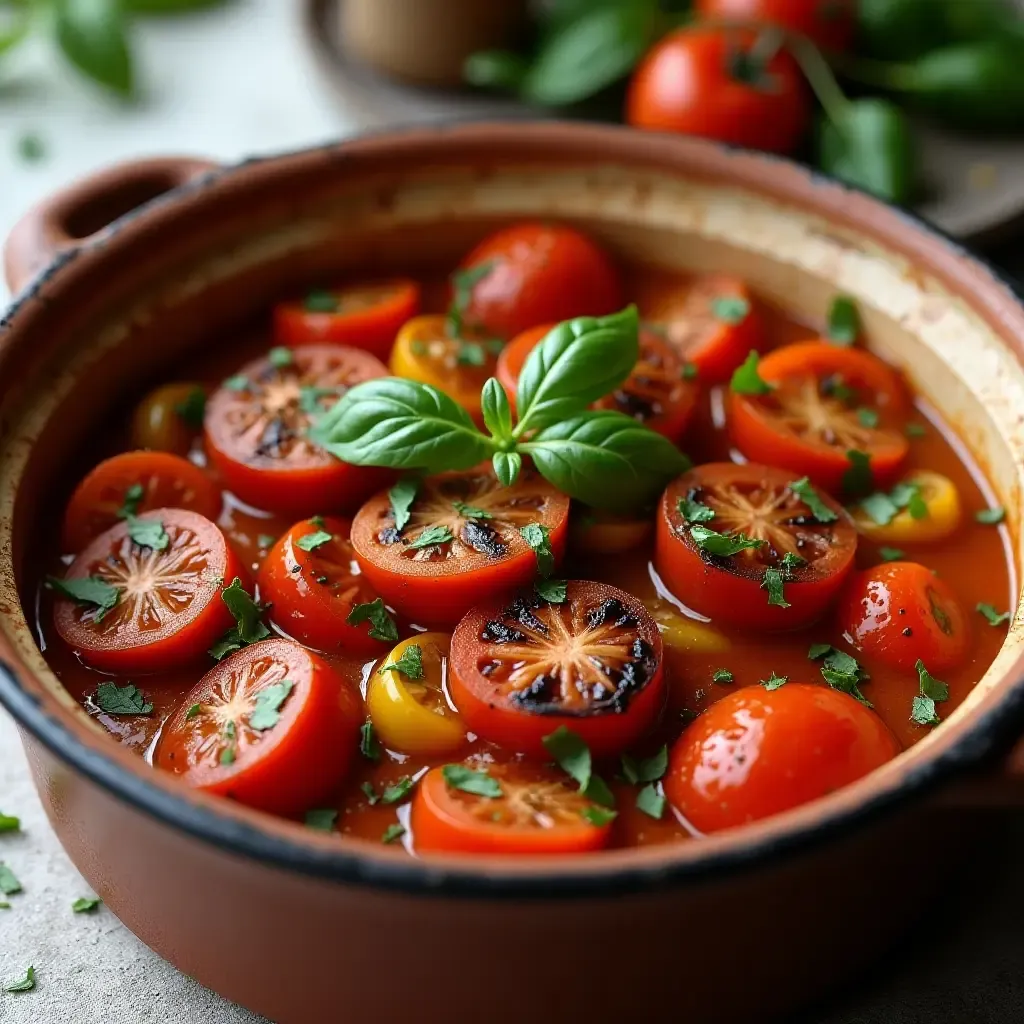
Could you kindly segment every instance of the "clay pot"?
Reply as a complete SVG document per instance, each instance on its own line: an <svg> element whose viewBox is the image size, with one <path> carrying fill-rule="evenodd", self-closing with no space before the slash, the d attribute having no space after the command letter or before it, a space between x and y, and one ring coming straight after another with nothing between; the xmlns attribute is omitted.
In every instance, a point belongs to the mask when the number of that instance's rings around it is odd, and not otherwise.
<svg viewBox="0 0 1024 1024"><path fill-rule="evenodd" d="M853 296L863 313L870 346L904 369L918 390L958 428L1006 506L1019 562L1024 484L1024 311L1010 287L979 260L901 212L779 159L611 127L517 124L462 126L385 135L219 171L175 159L121 168L46 202L17 227L7 247L7 277L20 294L0 329L0 697L18 721L43 803L66 850L106 904L150 946L200 981L281 1024L375 1020L429 1023L652 1019L666 1010L688 1022L764 1020L787 1012L875 954L923 907L978 833L954 806L1017 797L1021 758L1002 764L1024 725L1024 667L1019 616L995 661L951 718L883 769L818 803L707 840L551 860L451 857L421 862L389 847L320 834L190 790L117 745L66 695L33 642L25 567L46 541L36 536L36 511L111 409L194 350L302 284L354 269L394 270L453 263L484 231L512 218L552 217L580 224L613 250L675 268L729 271L798 314L820 320L836 291ZM130 214L126 208L177 185Z"/></svg>

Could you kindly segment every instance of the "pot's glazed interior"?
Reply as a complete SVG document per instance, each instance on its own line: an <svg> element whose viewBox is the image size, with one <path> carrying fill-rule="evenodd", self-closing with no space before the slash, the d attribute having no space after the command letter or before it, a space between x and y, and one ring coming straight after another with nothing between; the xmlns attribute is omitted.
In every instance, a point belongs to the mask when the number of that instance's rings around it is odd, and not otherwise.
<svg viewBox="0 0 1024 1024"><path fill-rule="evenodd" d="M4 458L0 474L4 595L10 608L2 623L14 657L27 667L75 733L126 772L222 821L236 819L308 849L322 863L357 853L361 862L394 860L392 854L307 835L288 825L184 791L115 748L69 698L43 662L17 602L35 507L89 431L100 423L115 401L171 365L176 356L253 316L275 297L328 273L407 269L454 261L484 230L506 219L541 216L578 223L620 255L677 270L725 270L743 277L764 297L808 320L820 320L836 291L852 296L863 310L869 346L904 371L916 390L943 412L996 487L992 500L1008 508L1015 563L1020 549L1021 439L1024 381L1015 348L1024 334L1024 317L1010 293L981 267L873 202L764 158L725 153L703 144L645 138L611 130L520 127L453 130L363 142L225 173L122 223L103 241L92 242L17 310L0 356L2 378L23 385L3 394ZM1019 624L1015 622L996 661L951 720L883 770L827 800L736 833L679 848L599 855L586 865L559 863L559 871L587 874L614 866L658 867L688 864L799 832L812 822L838 821L858 807L876 804L924 779L926 765L979 757L1012 736L1011 697L1018 675ZM495 880L534 873L539 866L489 860L486 871Z"/></svg>

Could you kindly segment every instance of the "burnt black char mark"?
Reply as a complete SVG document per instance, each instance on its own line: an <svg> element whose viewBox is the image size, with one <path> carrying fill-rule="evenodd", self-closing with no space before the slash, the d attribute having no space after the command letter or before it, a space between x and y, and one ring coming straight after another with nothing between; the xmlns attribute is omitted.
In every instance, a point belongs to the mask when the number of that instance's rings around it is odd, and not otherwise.
<svg viewBox="0 0 1024 1024"><path fill-rule="evenodd" d="M256 450L257 454L265 456L275 457L283 454L283 445L295 436L294 432L286 427L281 419L276 417L268 423L263 432Z"/></svg>
<svg viewBox="0 0 1024 1024"><path fill-rule="evenodd" d="M493 620L486 623L480 638L485 641L498 644L515 643L523 643L527 641L526 635L516 628L497 620Z"/></svg>
<svg viewBox="0 0 1024 1024"><path fill-rule="evenodd" d="M402 539L399 531L393 526L388 526L379 531L377 538L381 544L389 545L399 543Z"/></svg>
<svg viewBox="0 0 1024 1024"><path fill-rule="evenodd" d="M465 523L461 531L461 539L476 551L493 558L503 557L507 551L507 546L503 543L495 530L486 523L473 520Z"/></svg>
<svg viewBox="0 0 1024 1024"><path fill-rule="evenodd" d="M587 616L588 627L595 629L599 626L611 622L615 627L637 626L638 622L634 615L616 598L607 598L597 607L590 610Z"/></svg>

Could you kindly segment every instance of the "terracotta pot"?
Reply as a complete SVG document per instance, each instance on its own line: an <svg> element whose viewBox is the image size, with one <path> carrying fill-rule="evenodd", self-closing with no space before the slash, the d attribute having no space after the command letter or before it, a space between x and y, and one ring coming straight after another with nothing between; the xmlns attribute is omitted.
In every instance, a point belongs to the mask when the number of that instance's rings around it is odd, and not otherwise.
<svg viewBox="0 0 1024 1024"><path fill-rule="evenodd" d="M354 268L404 269L454 260L486 229L511 217L555 217L582 224L610 248L672 267L732 271L797 313L820 319L836 290L858 300L871 345L905 370L920 392L956 425L1007 507L1019 562L1024 481L1024 312L1009 286L977 259L908 216L787 162L695 141L606 127L520 124L464 126L404 132L207 173L196 162L168 160L122 168L46 202L17 227L7 247L7 274L19 295L0 331L0 697L21 726L36 782L55 829L74 861L112 910L148 944L196 979L283 1024L346 1020L441 1022L649 1018L669 1007L687 1021L765 1020L787 1011L872 955L924 905L974 833L949 804L1016 796L1016 781L1000 763L1024 725L1020 616L995 662L950 720L874 775L813 805L704 841L555 860L411 859L391 848L318 833L189 790L120 747L66 696L34 643L27 616L26 563L36 553L35 511L109 410L199 346L300 284ZM101 229L103 220L173 184L178 187Z"/></svg>

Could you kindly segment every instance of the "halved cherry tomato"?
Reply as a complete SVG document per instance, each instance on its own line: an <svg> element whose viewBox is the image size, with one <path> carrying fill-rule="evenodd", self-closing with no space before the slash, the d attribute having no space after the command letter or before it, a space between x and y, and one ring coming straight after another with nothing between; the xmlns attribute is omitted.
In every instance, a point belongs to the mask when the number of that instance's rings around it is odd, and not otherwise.
<svg viewBox="0 0 1024 1024"><path fill-rule="evenodd" d="M665 585L683 604L716 622L764 630L783 630L803 627L821 617L852 569L858 535L841 505L819 492L818 497L835 519L819 523L808 504L790 488L795 478L784 470L754 464L710 463L695 468L668 485L658 510L655 565ZM730 538L742 536L762 544L725 557L713 555L714 538L703 545L697 539L705 529ZM769 603L772 571L785 604ZM683 513L689 501L713 512L692 513L689 519Z"/></svg>
<svg viewBox="0 0 1024 1024"><path fill-rule="evenodd" d="M664 337L685 362L695 366L699 383L706 386L725 382L752 350L760 350L763 346L762 325L749 290L741 279L720 275L700 276L669 292L662 293L650 307L644 310L645 320L664 333Z"/></svg>
<svg viewBox="0 0 1024 1024"><path fill-rule="evenodd" d="M528 329L515 336L502 350L498 356L495 375L504 388L513 411L516 409L516 398L519 376L528 356L540 341L557 325L553 323L546 323Z"/></svg>
<svg viewBox="0 0 1024 1024"><path fill-rule="evenodd" d="M842 490L844 474L851 468L848 451L855 450L868 455L876 484L884 487L894 482L910 446L901 429L908 407L905 392L897 373L869 352L816 341L795 343L776 350L759 361L760 377L775 388L764 396L730 393L730 429L736 445L750 460L784 467L835 494Z"/></svg>
<svg viewBox="0 0 1024 1024"><path fill-rule="evenodd" d="M876 714L845 693L823 686L789 682L772 692L759 685L744 687L716 702L684 731L673 746L663 785L668 801L694 827L705 834L736 827L800 806L850 784L895 757L900 748L894 736Z"/></svg>
<svg viewBox="0 0 1024 1024"><path fill-rule="evenodd" d="M469 412L477 422L481 422L481 390L487 379L495 375L497 355L501 345L467 328L459 339L450 335L448 318L441 315L423 315L408 321L399 332L390 360L391 372L395 375L431 385L444 392Z"/></svg>
<svg viewBox="0 0 1024 1024"><path fill-rule="evenodd" d="M520 763L468 765L473 771L482 768L501 786L501 796L491 797L476 795L447 785L442 767L433 769L422 778L412 804L411 817L414 845L417 853L446 852L540 855L579 853L602 849L610 838L610 823L595 825L584 816L595 809L595 805L581 794L569 779L544 766Z"/></svg>
<svg viewBox="0 0 1024 1024"><path fill-rule="evenodd" d="M524 222L501 229L486 238L466 256L459 268L463 271L487 266L490 270L473 284L470 301L463 312L466 322L506 340L538 324L561 321L580 316L604 316L621 309L625 303L620 277L611 260L597 244L581 232L568 226L533 222Z"/></svg>
<svg viewBox="0 0 1024 1024"><path fill-rule="evenodd" d="M309 345L291 351L287 362L265 358L248 363L213 395L207 405L205 428L207 449L230 490L242 500L259 508L298 516L352 509L388 480L389 474L372 467L357 467L342 462L311 441L307 434L314 418L334 405L353 385L387 375L387 368L373 356L361 350L333 345Z"/></svg>
<svg viewBox="0 0 1024 1024"><path fill-rule="evenodd" d="M542 740L564 725L585 740L594 756L616 755L627 749L655 723L664 705L666 693L661 633L642 603L630 594L602 583L570 581L565 602L552 604L535 593L478 604L458 624L452 638L450 692L469 730L512 751L548 757Z"/></svg>
<svg viewBox="0 0 1024 1024"><path fill-rule="evenodd" d="M742 20L777 24L804 34L820 46L833 50L844 50L851 41L855 25L857 0L697 0L696 11L703 19Z"/></svg>
<svg viewBox="0 0 1024 1024"><path fill-rule="evenodd" d="M582 507L572 517L570 523L570 544L573 549L582 553L603 555L618 554L631 550L644 542L653 530L653 523L650 517L634 518L602 510Z"/></svg>
<svg viewBox="0 0 1024 1024"><path fill-rule="evenodd" d="M329 796L345 775L356 751L361 714L357 694L318 656L291 641L273 638L243 649L211 669L183 699L163 729L155 753L155 764L182 777L191 786L273 813L287 815L300 813Z"/></svg>
<svg viewBox="0 0 1024 1024"><path fill-rule="evenodd" d="M924 566L913 562L890 562L855 574L849 582L838 607L838 619L844 634L856 648L894 667L912 671L919 659L931 670L939 673L963 665L969 652L970 632L968 620L955 594L948 584Z"/></svg>
<svg viewBox="0 0 1024 1024"><path fill-rule="evenodd" d="M908 507L902 508L888 523L880 523L870 516L863 505L856 506L852 512L855 524L859 532L879 544L932 543L945 539L956 531L961 521L961 501L955 484L944 475L926 470L917 470L908 475L901 483L916 486L925 514L916 518Z"/></svg>
<svg viewBox="0 0 1024 1024"><path fill-rule="evenodd" d="M810 109L801 73L794 59L783 48L761 57L757 43L763 42L757 33L744 29L729 30L698 25L671 33L650 49L632 76L626 100L625 120L634 127L695 135L773 152L789 152L796 146L808 125Z"/></svg>
<svg viewBox="0 0 1024 1024"><path fill-rule="evenodd" d="M92 540L131 515L155 509L170 508L188 509L215 521L222 507L219 489L201 469L185 459L171 453L148 451L132 451L117 455L100 463L85 476L72 495L65 513L61 540L66 552L75 553L81 550Z"/></svg>
<svg viewBox="0 0 1024 1024"><path fill-rule="evenodd" d="M303 300L278 304L274 310L274 335L279 344L292 347L314 344L337 344L365 350L382 360L387 360L398 332L403 324L418 313L420 304L420 286L413 279L398 278L377 283L364 283L312 293Z"/></svg>
<svg viewBox="0 0 1024 1024"><path fill-rule="evenodd" d="M258 577L261 599L270 603L272 621L289 635L312 647L328 653L347 652L362 655L379 655L386 645L369 636L366 624L350 625L346 620L355 605L374 601L378 596L360 571L349 539L351 523L345 519L328 517L302 521L290 528L276 543L262 564Z"/></svg>
<svg viewBox="0 0 1024 1024"><path fill-rule="evenodd" d="M550 531L549 542L555 561L560 561L565 549L568 529L569 499L533 471L523 470L514 486L502 487L489 467L441 474L422 480L406 526L397 531L388 492L381 492L364 505L354 518L351 537L358 562L371 585L388 603L417 624L440 628L453 626L470 608L502 592L530 583L537 574L537 557L520 532L522 528L534 523Z"/></svg>
<svg viewBox="0 0 1024 1024"><path fill-rule="evenodd" d="M161 386L148 393L136 408L132 422L132 442L137 448L170 452L185 456L191 451L194 441L202 432L205 403L209 389L206 385L195 382L177 382Z"/></svg>
<svg viewBox="0 0 1024 1024"><path fill-rule="evenodd" d="M223 586L245 571L216 525L197 513L178 509L158 509L139 516L135 523L162 523L167 541L162 550L133 542L126 521L100 535L76 558L67 571L64 581L96 579L119 591L117 603L104 613L96 605L59 597L54 608L54 623L62 639L89 665L113 672L154 672L184 664L200 657L235 621L220 596Z"/></svg>
<svg viewBox="0 0 1024 1024"><path fill-rule="evenodd" d="M451 637L447 633L428 632L414 635L398 644L370 676L366 694L366 705L377 733L387 748L407 754L431 756L445 755L459 749L465 742L465 730L460 717L449 704L446 694ZM414 649L418 650L418 659L405 669L395 667Z"/></svg>

